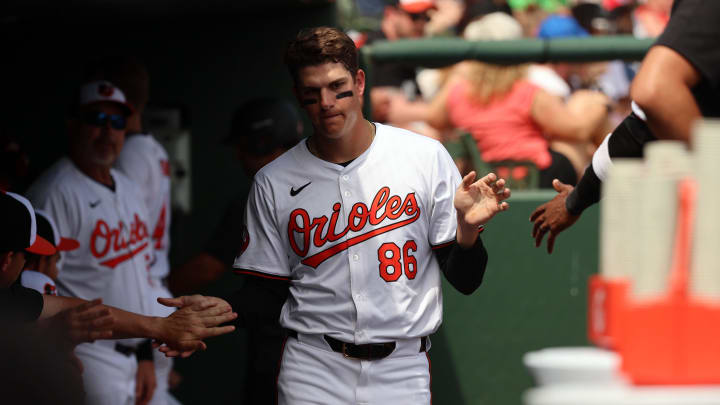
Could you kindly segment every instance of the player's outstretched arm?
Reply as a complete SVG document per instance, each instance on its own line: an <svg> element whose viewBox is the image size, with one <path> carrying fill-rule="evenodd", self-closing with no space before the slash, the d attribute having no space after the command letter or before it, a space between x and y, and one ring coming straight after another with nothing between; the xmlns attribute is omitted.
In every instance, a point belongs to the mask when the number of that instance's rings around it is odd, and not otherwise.
<svg viewBox="0 0 720 405"><path fill-rule="evenodd" d="M566 202L568 195L574 190L573 186L562 183L557 179L553 179L553 187L558 193L552 200L536 208L530 217L530 221L534 223L531 237L535 238L535 246L539 248L546 233L548 234L547 245L547 249L548 253L552 253L555 240L558 234L574 224L581 214L574 215L569 212L566 207Z"/></svg>
<svg viewBox="0 0 720 405"><path fill-rule="evenodd" d="M187 357L196 350L204 350L206 346L202 339L228 333L234 330L234 326L217 327L222 323L229 322L237 317L228 303L219 298L196 295L180 297L173 299L158 299L163 305L178 307L177 311L165 318L146 316L103 305L100 299L89 301L68 297L62 297L43 295L44 305L39 320L44 321L54 320L68 331L68 335L73 343L91 342L97 339L114 339L144 337L154 339L165 344L164 351L170 356L182 354Z"/></svg>
<svg viewBox="0 0 720 405"><path fill-rule="evenodd" d="M478 236L478 227L485 224L499 212L507 210L509 206L504 200L510 197L511 191L505 187L505 180L497 178L495 174L491 173L476 181L476 173L473 171L464 177L462 182L456 191L454 199L454 205L457 211L458 224L457 229L457 242L461 247L466 248L472 247Z"/></svg>

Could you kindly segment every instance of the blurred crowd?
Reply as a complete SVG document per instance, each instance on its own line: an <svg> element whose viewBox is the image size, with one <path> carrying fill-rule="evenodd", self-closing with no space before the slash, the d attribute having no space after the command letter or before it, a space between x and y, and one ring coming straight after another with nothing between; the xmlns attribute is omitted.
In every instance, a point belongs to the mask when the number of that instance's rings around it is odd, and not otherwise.
<svg viewBox="0 0 720 405"><path fill-rule="evenodd" d="M477 61L466 61L441 69L427 69L411 65L385 63L374 66L371 96L373 120L413 130L452 146L463 133L472 137L483 160L496 170L502 169L502 162L518 162L540 170L539 183L530 186L549 188L554 177L572 185L579 179L597 147L608 133L630 112L629 88L638 64L619 61L584 63L552 63L503 66ZM524 38L556 39L608 35L632 35L639 38L655 37L660 34L669 20L673 0L401 0L390 4L380 0L361 0L340 9L344 12L343 22L359 48L380 40L415 39L433 37L460 37L470 41L518 40ZM465 156L454 156L462 174L476 168Z"/></svg>

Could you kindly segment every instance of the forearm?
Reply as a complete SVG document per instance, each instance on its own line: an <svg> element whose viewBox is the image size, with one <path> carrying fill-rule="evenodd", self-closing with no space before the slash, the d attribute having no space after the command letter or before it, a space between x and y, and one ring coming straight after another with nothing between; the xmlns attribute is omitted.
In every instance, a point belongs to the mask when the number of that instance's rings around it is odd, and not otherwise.
<svg viewBox="0 0 720 405"><path fill-rule="evenodd" d="M114 320L111 330L113 335L113 339L134 338L147 338L163 340L163 318L146 316L122 310L118 308L107 306Z"/></svg>
<svg viewBox="0 0 720 405"><path fill-rule="evenodd" d="M470 224L463 220L460 214L458 213L457 221L456 240L457 244L461 247L467 249L473 246L478 238L479 232L477 226Z"/></svg>
<svg viewBox="0 0 720 405"><path fill-rule="evenodd" d="M160 318L149 317L126 311L114 307L102 305L109 311L113 321L111 329L113 338L117 339L124 338L146 337L149 338L160 338L162 333L162 323ZM44 303L42 312L38 320L43 320L51 317L65 310L70 309L87 302L79 298L44 295L43 297Z"/></svg>
<svg viewBox="0 0 720 405"><path fill-rule="evenodd" d="M435 251L440 267L446 278L454 288L463 294L468 295L472 293L481 285L485 271L488 259L488 255L480 237L477 237L474 244L468 248L463 248L455 243L448 247L438 249Z"/></svg>

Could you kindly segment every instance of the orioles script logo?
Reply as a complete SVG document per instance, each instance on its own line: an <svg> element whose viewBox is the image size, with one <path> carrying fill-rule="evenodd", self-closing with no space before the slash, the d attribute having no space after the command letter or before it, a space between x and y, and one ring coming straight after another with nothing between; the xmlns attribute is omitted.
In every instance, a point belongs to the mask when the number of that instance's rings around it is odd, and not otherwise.
<svg viewBox="0 0 720 405"><path fill-rule="evenodd" d="M334 242L345 236L350 231L359 232L369 224L374 227L387 219L393 221L387 225L374 229L341 242L304 259L302 263L314 268L329 258L355 245L382 234L407 225L417 220L421 214L414 193L410 193L403 199L396 195L390 196L390 187L382 187L377 193L369 207L361 201L353 205L347 219L347 226L337 234L336 225L340 214L341 204L336 202L333 207L329 220L327 216L310 219L309 214L303 209L299 208L291 211L288 229L289 240L292 249L297 255L302 257L306 256L309 251L311 240L314 246L321 248L330 242ZM408 215L406 219L398 220L403 214ZM301 240L301 245L296 241Z"/></svg>
<svg viewBox="0 0 720 405"><path fill-rule="evenodd" d="M140 220L139 216L135 213L133 222L130 224L129 241L126 237L127 233L122 231L126 229L126 225L120 220L117 228L112 228L103 220L98 220L94 229L91 235L90 244L90 249L93 256L99 259L103 259L109 255L113 256L105 260L101 261L100 264L113 269L121 263L130 259L147 247L150 242L147 241L149 234L145 223ZM132 246L140 243L140 245Z"/></svg>

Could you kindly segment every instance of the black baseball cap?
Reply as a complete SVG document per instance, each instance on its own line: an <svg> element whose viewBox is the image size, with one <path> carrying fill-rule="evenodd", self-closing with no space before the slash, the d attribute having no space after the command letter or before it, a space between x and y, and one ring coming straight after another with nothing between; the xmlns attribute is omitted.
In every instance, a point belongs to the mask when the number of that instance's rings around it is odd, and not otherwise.
<svg viewBox="0 0 720 405"><path fill-rule="evenodd" d="M24 250L33 253L41 255L53 255L56 251L55 247L47 240L41 236L37 235L37 228L36 217L32 206L26 198L11 192L0 191L0 234L0 251L20 251Z"/></svg>
<svg viewBox="0 0 720 405"><path fill-rule="evenodd" d="M277 98L258 98L247 101L234 112L230 132L223 142L227 144L235 144L242 138L247 138L245 145L251 155L260 156L268 154L279 148L289 149L302 139L302 122L299 114L293 104L286 100Z"/></svg>
<svg viewBox="0 0 720 405"><path fill-rule="evenodd" d="M37 225L37 234L47 240L59 251L69 251L77 249L79 247L79 243L77 240L61 236L55 222L51 216L43 211L39 210L35 210Z"/></svg>

